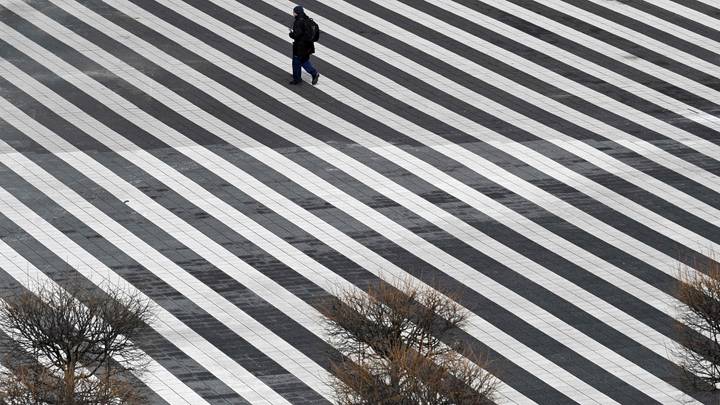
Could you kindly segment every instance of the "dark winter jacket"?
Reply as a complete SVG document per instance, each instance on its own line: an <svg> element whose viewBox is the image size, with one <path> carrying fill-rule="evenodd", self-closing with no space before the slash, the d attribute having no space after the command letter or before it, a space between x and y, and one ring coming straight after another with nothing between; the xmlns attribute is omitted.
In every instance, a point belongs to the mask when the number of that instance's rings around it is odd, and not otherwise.
<svg viewBox="0 0 720 405"><path fill-rule="evenodd" d="M295 18L292 30L289 35L294 40L293 45L293 56L297 55L302 59L306 59L315 52L314 43L306 38L308 36L305 32L309 29L308 24L308 17L304 14L298 14Z"/></svg>

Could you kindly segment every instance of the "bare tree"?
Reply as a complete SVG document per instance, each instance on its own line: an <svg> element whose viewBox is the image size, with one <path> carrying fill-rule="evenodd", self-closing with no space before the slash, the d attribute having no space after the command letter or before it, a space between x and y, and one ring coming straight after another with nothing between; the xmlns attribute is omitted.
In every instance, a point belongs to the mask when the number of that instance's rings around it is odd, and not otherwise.
<svg viewBox="0 0 720 405"><path fill-rule="evenodd" d="M0 328L9 336L11 348L5 362L8 370L0 374L0 403L15 404L61 404L66 405L121 404L141 403L141 397L136 387L128 382L129 372L141 373L147 365L146 355L133 343L152 317L150 303L137 295L128 293L116 288L106 288L107 292L85 289L76 284L66 289L55 284L41 286L33 293L27 290L0 301Z"/></svg>
<svg viewBox="0 0 720 405"><path fill-rule="evenodd" d="M702 262L697 267L702 271L697 271L689 267L684 267L679 270L678 298L684 303L679 310L679 319L686 327L678 327L678 345L674 353L681 358L681 366L687 378L697 387L712 390L720 390L720 264L713 257Z"/></svg>
<svg viewBox="0 0 720 405"><path fill-rule="evenodd" d="M357 290L346 290L338 294L338 299L329 303L325 311L327 319L326 328L334 344L346 358L331 365L335 377L332 382L339 404L345 405L378 404L384 405L397 404L430 405L469 404L480 405L492 402L498 383L494 377L477 364L485 364L455 341L449 345L445 342L452 332L463 326L467 321L469 313L446 295L434 289L418 287L406 281L400 290L383 283L368 288L367 293ZM469 358L477 360L470 363Z"/></svg>

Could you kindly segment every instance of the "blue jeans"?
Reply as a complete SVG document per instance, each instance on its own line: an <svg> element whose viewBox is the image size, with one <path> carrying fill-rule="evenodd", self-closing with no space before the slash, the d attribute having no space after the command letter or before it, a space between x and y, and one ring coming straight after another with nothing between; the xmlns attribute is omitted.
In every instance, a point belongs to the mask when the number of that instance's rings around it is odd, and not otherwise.
<svg viewBox="0 0 720 405"><path fill-rule="evenodd" d="M317 75L317 70L313 67L310 61L309 56L306 60L302 61L300 57L294 54L292 59L293 75L293 81L301 81L301 68L304 68L306 72L313 76Z"/></svg>

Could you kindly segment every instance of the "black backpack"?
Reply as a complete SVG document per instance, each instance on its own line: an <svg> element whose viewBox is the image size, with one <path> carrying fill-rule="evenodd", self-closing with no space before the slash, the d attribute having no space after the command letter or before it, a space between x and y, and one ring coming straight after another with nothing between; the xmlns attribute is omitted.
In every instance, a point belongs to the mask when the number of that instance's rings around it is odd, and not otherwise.
<svg viewBox="0 0 720 405"><path fill-rule="evenodd" d="M318 24L312 19L306 16L306 29L304 35L304 39L308 42L318 42L320 35L320 30Z"/></svg>

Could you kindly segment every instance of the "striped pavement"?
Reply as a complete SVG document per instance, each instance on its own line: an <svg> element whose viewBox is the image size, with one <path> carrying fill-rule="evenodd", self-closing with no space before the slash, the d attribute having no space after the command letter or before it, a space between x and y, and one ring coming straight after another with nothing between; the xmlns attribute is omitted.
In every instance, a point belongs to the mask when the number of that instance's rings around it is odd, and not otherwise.
<svg viewBox="0 0 720 405"><path fill-rule="evenodd" d="M151 299L158 315L137 343L150 357L149 371L135 379L152 404L332 404L329 368L340 355L323 329L322 302L342 289L363 289L381 279L393 285L408 279L458 293L456 300L471 316L458 337L476 352L488 354L488 371L501 380L497 404L661 404L720 403L719 395L698 391L683 381L674 351L678 332L687 328L678 321L676 271L720 250L720 5L708 0L309 0L302 3L323 30L313 61L321 73L319 85L290 86L288 28L294 3L283 0L0 0L0 290L5 294L45 283L81 283L90 290L118 286ZM9 338L0 329L0 345Z"/></svg>

